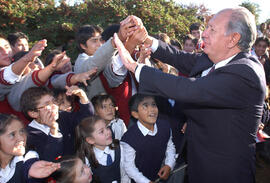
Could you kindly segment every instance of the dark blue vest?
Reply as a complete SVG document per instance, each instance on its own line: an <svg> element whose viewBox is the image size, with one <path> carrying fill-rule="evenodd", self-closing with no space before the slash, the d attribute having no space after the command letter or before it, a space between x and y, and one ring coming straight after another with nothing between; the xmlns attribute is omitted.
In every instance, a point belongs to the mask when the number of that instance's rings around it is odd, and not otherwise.
<svg viewBox="0 0 270 183"><path fill-rule="evenodd" d="M115 160L110 166L106 166L100 165L96 168L91 167L91 170L93 171L93 175L97 176L101 183L111 183L112 181L116 181L120 183L121 182L120 165L121 154L120 151L120 146L116 149L115 150ZM90 165L91 166L91 162Z"/></svg>
<svg viewBox="0 0 270 183"><path fill-rule="evenodd" d="M148 135L144 136L139 129L137 124L132 126L124 135L122 138L122 141L128 144L136 151L135 164L136 166L143 175L152 181L158 178L158 172L160 169L163 161L165 157L165 153L167 148L167 144L169 140L170 136L170 124L166 121L159 118L156 123L158 131L156 135L152 136Z"/></svg>

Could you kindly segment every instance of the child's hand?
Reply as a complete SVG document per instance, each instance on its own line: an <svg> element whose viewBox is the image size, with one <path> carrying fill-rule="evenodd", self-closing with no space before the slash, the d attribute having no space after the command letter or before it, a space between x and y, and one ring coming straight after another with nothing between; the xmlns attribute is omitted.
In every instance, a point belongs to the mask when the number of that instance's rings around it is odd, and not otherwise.
<svg viewBox="0 0 270 183"><path fill-rule="evenodd" d="M88 98L86 94L82 89L75 85L73 85L70 87L67 86L65 87L67 91L66 90L66 95L69 96L75 95L79 97L80 99L81 104L85 104L89 103L89 102Z"/></svg>
<svg viewBox="0 0 270 183"><path fill-rule="evenodd" d="M43 124L44 124L50 127L50 133L55 136L58 136L58 132L59 126L57 122L56 121L58 117L58 109L52 110L54 109L48 108L52 106L47 106L47 107L41 110L40 111L40 123ZM56 113L57 111L57 115Z"/></svg>
<svg viewBox="0 0 270 183"><path fill-rule="evenodd" d="M86 86L88 85L86 81L90 79L96 74L97 70L97 68L94 68L86 72L73 75L71 78L71 84L73 85L78 83L78 82L82 83Z"/></svg>
<svg viewBox="0 0 270 183"><path fill-rule="evenodd" d="M49 66L51 67L52 71L56 71L61 69L66 63L70 62L70 58L66 56L66 52L65 51L59 54L55 55L50 65Z"/></svg>
<svg viewBox="0 0 270 183"><path fill-rule="evenodd" d="M167 180L170 174L171 168L167 165L163 166L159 171L158 174L161 179L166 180Z"/></svg>
<svg viewBox="0 0 270 183"><path fill-rule="evenodd" d="M35 161L37 162L33 163L29 170L29 177L38 178L45 178L49 176L49 175L55 171L60 168L60 163L56 163L44 161Z"/></svg>
<svg viewBox="0 0 270 183"><path fill-rule="evenodd" d="M47 45L47 40L45 39L38 41L32 48L25 56L27 60L27 61L31 62L35 61L35 59L41 55L43 50L44 50Z"/></svg>
<svg viewBox="0 0 270 183"><path fill-rule="evenodd" d="M140 55L137 62L140 63L141 63L145 64L145 60L148 58L149 59L151 54L151 50L147 45L146 47L143 43L140 47Z"/></svg>

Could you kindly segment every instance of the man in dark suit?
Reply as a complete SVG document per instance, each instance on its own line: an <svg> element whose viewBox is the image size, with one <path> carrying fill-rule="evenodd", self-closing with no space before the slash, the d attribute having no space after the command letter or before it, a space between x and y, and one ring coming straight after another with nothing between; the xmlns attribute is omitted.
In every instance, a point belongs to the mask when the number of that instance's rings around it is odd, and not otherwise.
<svg viewBox="0 0 270 183"><path fill-rule="evenodd" d="M255 169L255 140L257 128L261 118L265 93L265 78L263 68L259 61L250 56L248 53L256 38L256 27L254 16L245 8L223 9L211 19L202 35L205 45L204 54L189 54L178 51L171 46L147 36L146 41L151 47L153 53L153 57L170 64L177 68L181 72L190 76L190 78L178 77L163 73L155 69L134 62L116 35L115 42L118 48L122 60L125 66L134 73L140 84L140 88L142 92L155 94L174 99L184 104L184 112L188 118L187 130L188 158L188 175L190 183L250 183L254 182Z"/></svg>

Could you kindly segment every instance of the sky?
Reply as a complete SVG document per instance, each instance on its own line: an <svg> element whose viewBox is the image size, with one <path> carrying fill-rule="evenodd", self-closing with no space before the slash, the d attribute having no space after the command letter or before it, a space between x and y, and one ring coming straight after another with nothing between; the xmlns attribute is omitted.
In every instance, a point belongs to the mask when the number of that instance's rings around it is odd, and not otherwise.
<svg viewBox="0 0 270 183"><path fill-rule="evenodd" d="M225 8L229 8L237 6L243 2L247 2L248 0L174 0L176 2L185 5L189 5L190 3L198 5L202 4L206 5L204 6L209 9L212 14L216 13L221 10ZM265 22L268 19L270 19L270 0L249 0L249 1L249 2L258 4L261 11L259 17L259 23ZM68 3L72 4L76 3L83 2L83 0L67 0ZM56 0L57 2L60 0Z"/></svg>
<svg viewBox="0 0 270 183"><path fill-rule="evenodd" d="M189 5L190 3L198 5L202 4L206 5L204 6L209 9L211 13L216 13L221 10L225 8L229 8L237 6L243 2L247 2L247 0L222 0L224 1L218 0L175 0L175 2L185 5ZM259 14L259 23L265 22L268 19L270 19L270 1L268 0L249 0L249 2L258 4L261 11Z"/></svg>

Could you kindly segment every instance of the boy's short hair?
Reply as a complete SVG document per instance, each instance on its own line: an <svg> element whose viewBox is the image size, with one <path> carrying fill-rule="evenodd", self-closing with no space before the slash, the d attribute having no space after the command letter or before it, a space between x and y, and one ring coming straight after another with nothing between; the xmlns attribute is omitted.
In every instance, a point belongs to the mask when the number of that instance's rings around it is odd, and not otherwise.
<svg viewBox="0 0 270 183"><path fill-rule="evenodd" d="M120 28L120 24L113 24L111 25L104 30L101 35L103 40L106 42L108 40L112 37L113 37L114 33L117 33L118 32Z"/></svg>
<svg viewBox="0 0 270 183"><path fill-rule="evenodd" d="M171 39L170 44L173 46L175 46L179 48L180 51L181 49L182 51L183 47L180 42L176 39Z"/></svg>
<svg viewBox="0 0 270 183"><path fill-rule="evenodd" d="M15 45L18 40L19 39L23 39L23 38L27 40L28 41L29 39L27 35L22 32L17 32L13 33L10 33L7 38L7 39L12 46L16 46Z"/></svg>
<svg viewBox="0 0 270 183"><path fill-rule="evenodd" d="M195 47L196 47L196 46L198 43L198 39L193 36L194 35L188 34L185 36L184 35L183 42L184 45L187 40L191 40Z"/></svg>
<svg viewBox="0 0 270 183"><path fill-rule="evenodd" d="M268 38L264 36L262 37L258 37L255 42L254 45L256 45L260 42L262 41L266 43L268 48L270 45L270 43L269 38Z"/></svg>
<svg viewBox="0 0 270 183"><path fill-rule="evenodd" d="M129 107L130 113L134 111L134 112L138 112L138 107L141 102L146 98L153 98L155 101L155 97L154 96L145 94L138 93L134 95L130 98L128 105L129 105Z"/></svg>
<svg viewBox="0 0 270 183"><path fill-rule="evenodd" d="M87 40L94 36L95 33L99 33L101 34L103 30L102 29L101 27L94 25L83 25L83 26L79 28L78 32L77 32L75 37L77 45L77 47L80 53L84 53L84 49L81 48L80 44L86 45Z"/></svg>
<svg viewBox="0 0 270 183"><path fill-rule="evenodd" d="M190 32L191 34L193 30L203 30L203 25L199 23L195 23L191 24L189 28Z"/></svg>
<svg viewBox="0 0 270 183"><path fill-rule="evenodd" d="M56 54L57 55L63 52L60 51L60 50L54 50L52 51L46 56L44 65L47 66L50 64L51 64L52 61Z"/></svg>
<svg viewBox="0 0 270 183"><path fill-rule="evenodd" d="M21 110L26 117L30 120L32 120L32 119L28 114L29 111L34 111L38 110L36 109L39 103L40 98L46 95L50 95L53 96L51 91L48 88L44 87L32 87L30 88L29 88L25 91L23 93L21 97L20 102Z"/></svg>

